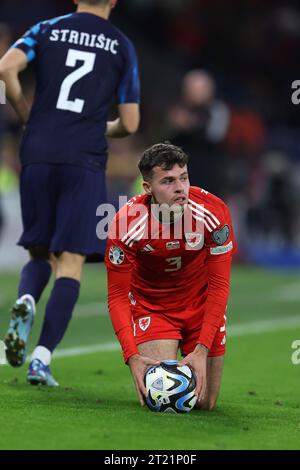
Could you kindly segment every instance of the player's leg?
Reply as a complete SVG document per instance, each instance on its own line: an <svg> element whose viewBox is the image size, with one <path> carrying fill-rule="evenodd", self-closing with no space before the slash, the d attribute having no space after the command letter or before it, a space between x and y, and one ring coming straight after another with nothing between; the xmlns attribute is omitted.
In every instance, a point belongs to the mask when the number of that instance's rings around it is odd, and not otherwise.
<svg viewBox="0 0 300 470"><path fill-rule="evenodd" d="M61 165L56 168L57 197L56 212L56 229L51 241L50 249L51 253L59 253L56 259L55 275L56 279L46 307L45 317L39 341L33 353L27 379L31 383L40 383L48 385L57 385L53 378L49 374L49 367L53 352L64 336L71 318L77 300L79 296L81 275L86 255L100 252L100 243L96 233L97 219L96 214L97 208L101 202L105 202L105 176L103 171L91 171L85 168L66 165Z"/></svg>
<svg viewBox="0 0 300 470"><path fill-rule="evenodd" d="M204 400L196 405L196 408L204 410L211 410L215 407L219 393L221 384L224 362L224 356L218 356L214 357L207 357L207 386Z"/></svg>
<svg viewBox="0 0 300 470"><path fill-rule="evenodd" d="M26 358L26 345L33 322L36 305L51 276L51 266L49 260L49 244L53 219L51 209L51 204L53 197L53 187L48 183L51 169L48 165L28 165L21 173L21 199L22 215L24 231L18 244L29 250L30 260L21 270L18 292L18 298L11 310L11 319L5 340L7 361L14 367L23 365Z"/></svg>
<svg viewBox="0 0 300 470"><path fill-rule="evenodd" d="M215 407L220 390L223 371L224 363L224 357L226 349L226 314L224 314L224 320L222 325L217 332L215 336L214 340L210 349L209 355L207 359L207 386L205 396L203 402L197 404L198 408L205 410L211 410Z"/></svg>
<svg viewBox="0 0 300 470"><path fill-rule="evenodd" d="M53 352L64 336L70 322L75 305L79 296L81 275L85 259L83 255L73 253L63 252L56 258L56 280L47 304L45 315L40 337L37 346L33 352L27 378L31 384L43 384L54 387L57 383L52 376L49 367Z"/></svg>
<svg viewBox="0 0 300 470"><path fill-rule="evenodd" d="M224 313L224 321L215 336L207 358L206 377L206 391L204 400L196 404L195 408L206 410L211 410L215 407L220 390L223 371L225 350L226 350L226 316ZM183 355L185 356L192 352L196 346L201 329L203 316L201 310L196 309L196 310L190 312L191 316L187 319L185 327L186 327L182 342L180 346Z"/></svg>
<svg viewBox="0 0 300 470"><path fill-rule="evenodd" d="M141 354L141 355L149 357L159 361L166 360L177 360L177 355L179 343L179 340L169 339L171 340L165 339L157 340L148 341L138 345L138 348Z"/></svg>
<svg viewBox="0 0 300 470"><path fill-rule="evenodd" d="M34 300L37 303L50 278L52 271L49 250L51 240L55 227L56 186L55 181L54 169L52 165L44 164L29 165L22 169L20 185L20 189L22 216L23 226L24 230L18 244L28 250L30 255L30 260L24 267L21 273L18 296L30 295Z"/></svg>
<svg viewBox="0 0 300 470"><path fill-rule="evenodd" d="M51 266L49 262L49 252L47 247L31 247L29 251L31 259L23 268L21 273L18 292L18 298L12 307L11 312L11 318L5 339L7 360L12 366L16 367L20 366L25 362L26 356L26 348L30 332L32 328L36 309L36 305L51 276Z"/></svg>
<svg viewBox="0 0 300 470"><path fill-rule="evenodd" d="M180 330L181 322L177 322L176 318L173 314L171 321L165 314L154 313L143 306L143 299L136 296L131 295L131 309L134 326L134 331L136 343L139 350L142 355L158 360L176 360L179 346L179 342L182 338Z"/></svg>
<svg viewBox="0 0 300 470"><path fill-rule="evenodd" d="M28 248L30 259L28 263L23 268L21 272L18 293L18 297L29 296L34 300L35 304L37 304L40 298L42 293L47 285L51 276L52 270L51 266L49 248L45 246L34 246Z"/></svg>

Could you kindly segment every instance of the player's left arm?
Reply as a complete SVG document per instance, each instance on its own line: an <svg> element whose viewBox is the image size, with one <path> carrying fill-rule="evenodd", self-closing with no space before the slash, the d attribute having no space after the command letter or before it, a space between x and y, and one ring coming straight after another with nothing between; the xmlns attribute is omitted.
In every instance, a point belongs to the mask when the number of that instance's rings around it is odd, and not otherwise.
<svg viewBox="0 0 300 470"><path fill-rule="evenodd" d="M25 97L19 78L19 73L26 69L28 62L26 54L20 49L12 48L6 53L0 61L0 79L5 83L6 89L6 94L7 98L16 112L21 122L25 125L29 119L30 107Z"/></svg>
<svg viewBox="0 0 300 470"><path fill-rule="evenodd" d="M234 238L230 214L226 205L224 204L221 211L221 215L218 216L219 222L219 227L209 233L208 229L205 235L206 242L207 260L208 290L203 321L200 333L195 350L181 361L179 365L188 364L194 369L197 379L197 383L196 392L198 396L198 400L204 399L206 388L206 370L207 356L218 330L223 323L229 296L230 286L230 276L232 255L234 251Z"/></svg>
<svg viewBox="0 0 300 470"><path fill-rule="evenodd" d="M207 260L208 291L205 306L204 318L200 334L198 339L198 343L204 345L209 351L213 343L216 334L218 330L224 323L224 318L228 301L230 289L230 277L232 256L236 249L231 217L228 207L223 202L217 213L219 225L217 228L210 232L206 230L205 236L206 242Z"/></svg>
<svg viewBox="0 0 300 470"><path fill-rule="evenodd" d="M140 109L138 103L125 103L123 104L119 104L118 109L119 113L119 117L115 121L111 121L107 122L107 129L106 133L107 137L116 138L120 138L128 136L134 134L138 129L140 121Z"/></svg>

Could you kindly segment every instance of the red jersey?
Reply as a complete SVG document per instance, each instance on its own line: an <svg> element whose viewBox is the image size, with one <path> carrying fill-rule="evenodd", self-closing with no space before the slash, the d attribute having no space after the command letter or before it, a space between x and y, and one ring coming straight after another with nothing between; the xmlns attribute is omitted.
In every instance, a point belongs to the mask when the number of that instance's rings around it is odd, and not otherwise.
<svg viewBox="0 0 300 470"><path fill-rule="evenodd" d="M129 358L128 349L122 342L133 344L128 331L121 340L118 333L125 328L132 327L128 295L132 303L136 301L151 311L177 311L189 306L195 308L206 303L222 306L222 313L211 315L212 320L208 319L207 331L202 333L201 342L209 348L216 330L222 321L227 302L229 290L229 277L231 256L234 250L234 238L229 210L222 200L202 189L191 186L188 201L184 213L178 216L172 224L161 223L155 206L151 202L151 197L145 194L133 197L118 213L111 226L107 247L105 261L108 272L109 309L114 327L123 348L125 359ZM215 271L214 282L209 276ZM224 278L219 287L220 276Z"/></svg>

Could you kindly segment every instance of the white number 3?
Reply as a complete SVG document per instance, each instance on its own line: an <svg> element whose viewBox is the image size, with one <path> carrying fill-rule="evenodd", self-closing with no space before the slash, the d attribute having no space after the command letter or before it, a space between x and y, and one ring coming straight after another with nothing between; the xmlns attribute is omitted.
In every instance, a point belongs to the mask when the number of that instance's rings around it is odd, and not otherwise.
<svg viewBox="0 0 300 470"><path fill-rule="evenodd" d="M57 109L66 110L77 113L82 113L85 102L84 100L78 98L73 101L69 99L70 92L73 85L83 77L93 71L96 55L95 53L86 52L72 49L69 49L66 62L66 66L71 67L75 67L78 61L83 61L83 65L73 72L66 77L62 83L58 100L57 105Z"/></svg>
<svg viewBox="0 0 300 470"><path fill-rule="evenodd" d="M174 264L174 268L169 268L164 270L167 272L177 271L181 269L182 265L182 261L181 257L173 257L171 258L166 258L166 261L170 264L168 265L173 266Z"/></svg>

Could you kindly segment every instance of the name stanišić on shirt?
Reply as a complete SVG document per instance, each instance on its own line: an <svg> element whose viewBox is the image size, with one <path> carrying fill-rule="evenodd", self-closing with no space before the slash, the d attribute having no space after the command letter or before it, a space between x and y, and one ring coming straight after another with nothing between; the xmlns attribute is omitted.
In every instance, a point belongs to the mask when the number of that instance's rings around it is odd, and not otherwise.
<svg viewBox="0 0 300 470"><path fill-rule="evenodd" d="M111 52L113 54L117 54L117 49L119 45L119 41L116 39L112 39L105 36L102 32L100 35L92 34L85 32L80 32L75 30L63 29L53 29L51 32L50 41L55 42L60 42L78 45L88 47L101 49L105 51Z"/></svg>

